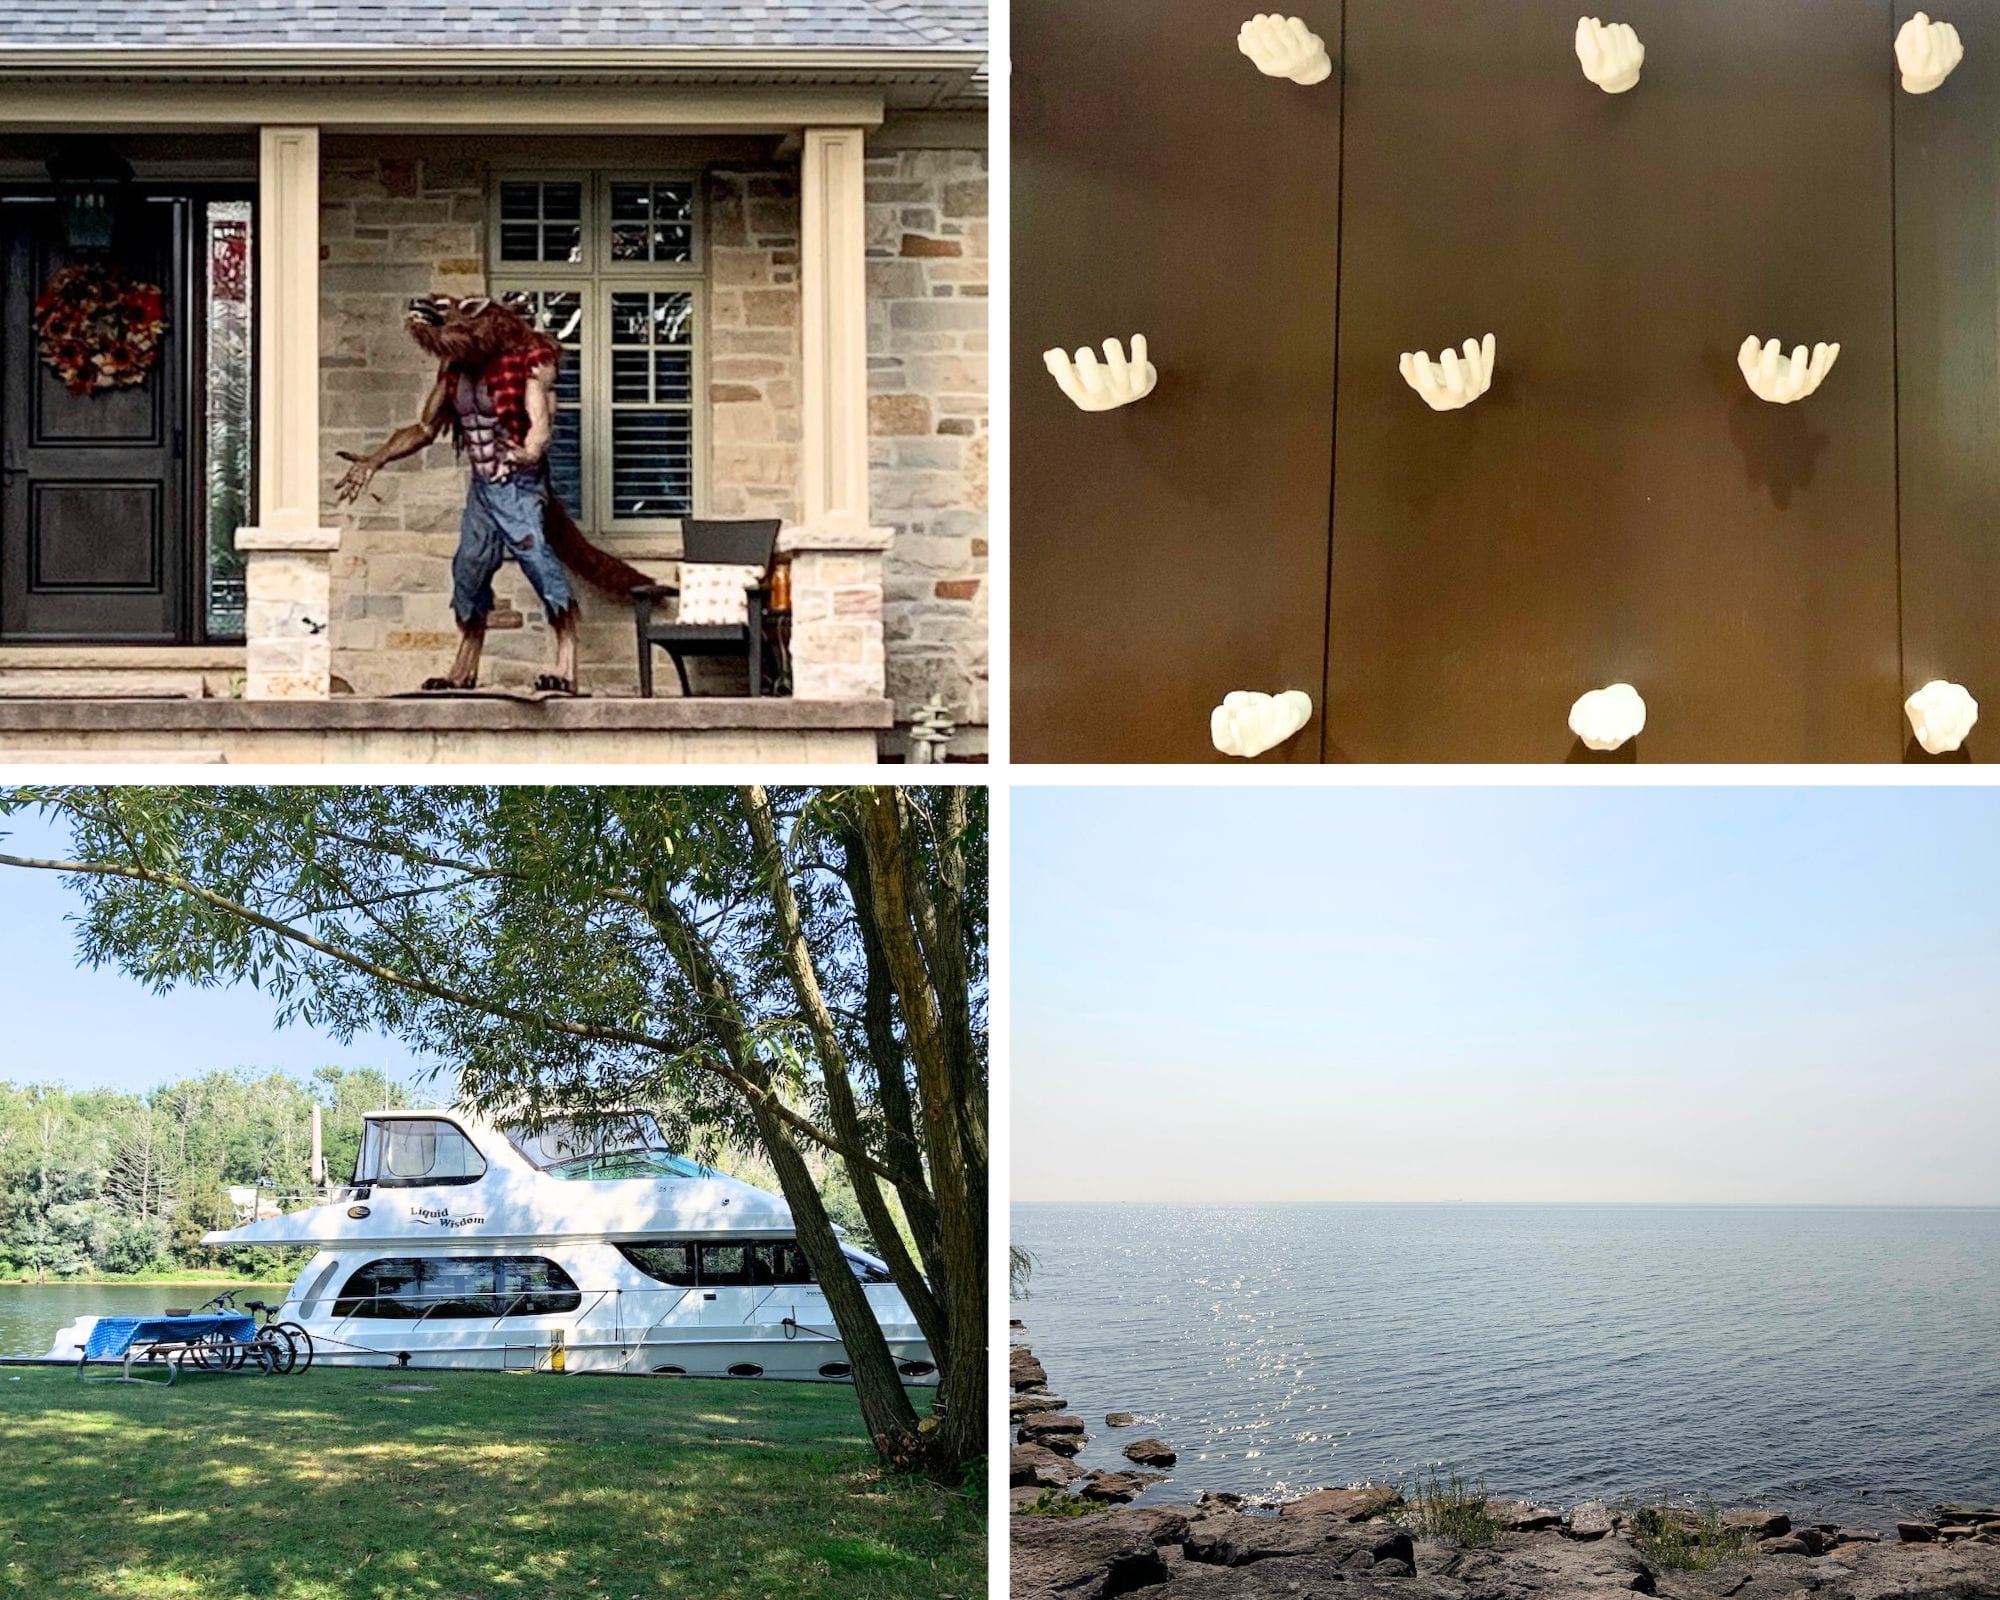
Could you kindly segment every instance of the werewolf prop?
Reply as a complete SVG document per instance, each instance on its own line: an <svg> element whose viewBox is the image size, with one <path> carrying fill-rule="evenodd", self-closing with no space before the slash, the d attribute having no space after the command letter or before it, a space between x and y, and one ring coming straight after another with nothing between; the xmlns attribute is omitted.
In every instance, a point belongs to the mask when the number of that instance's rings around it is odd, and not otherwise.
<svg viewBox="0 0 2000 1600"><path fill-rule="evenodd" d="M453 608L462 639L448 675L424 680L426 691L474 689L489 615L494 602L491 580L506 559L518 562L541 600L557 638L555 671L536 678L536 689L572 695L577 691L577 608L564 569L608 593L622 596L654 582L646 574L588 542L548 483L546 452L553 436L560 346L532 327L524 299L435 295L409 301L405 324L412 339L439 362L438 375L416 422L400 427L376 450L365 455L338 452L351 465L335 490L339 502L355 501L383 465L416 455L448 429L471 469L453 574Z"/></svg>

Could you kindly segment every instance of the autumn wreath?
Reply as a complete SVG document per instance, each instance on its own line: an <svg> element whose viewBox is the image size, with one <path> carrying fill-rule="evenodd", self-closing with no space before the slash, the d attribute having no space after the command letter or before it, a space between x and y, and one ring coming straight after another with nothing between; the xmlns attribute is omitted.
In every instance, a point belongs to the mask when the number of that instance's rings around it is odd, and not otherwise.
<svg viewBox="0 0 2000 1600"><path fill-rule="evenodd" d="M138 385L157 362L165 327L164 293L157 285L137 283L116 266L86 261L65 267L52 274L35 302L33 319L43 361L60 376L71 393L80 395Z"/></svg>

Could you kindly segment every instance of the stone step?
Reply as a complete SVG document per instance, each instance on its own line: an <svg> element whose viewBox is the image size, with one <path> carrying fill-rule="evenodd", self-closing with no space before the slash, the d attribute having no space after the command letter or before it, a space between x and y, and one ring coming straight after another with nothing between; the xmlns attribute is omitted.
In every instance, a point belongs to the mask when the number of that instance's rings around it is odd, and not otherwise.
<svg viewBox="0 0 2000 1600"><path fill-rule="evenodd" d="M201 699L210 697L208 681L201 672L172 672L89 669L51 670L0 668L0 699Z"/></svg>

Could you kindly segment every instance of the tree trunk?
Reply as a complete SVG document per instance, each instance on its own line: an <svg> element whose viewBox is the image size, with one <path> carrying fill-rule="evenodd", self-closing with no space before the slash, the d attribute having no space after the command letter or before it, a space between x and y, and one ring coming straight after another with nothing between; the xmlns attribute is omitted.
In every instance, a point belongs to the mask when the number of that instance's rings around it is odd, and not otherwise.
<svg viewBox="0 0 2000 1600"><path fill-rule="evenodd" d="M951 1352L941 1363L939 1406L944 1424L933 1448L940 1454L956 1450L963 1461L983 1454L986 1395L986 1228L983 1148L967 1148L938 1007L911 923L901 809L894 789L866 789L861 792L864 838L874 892L871 901L888 968L901 1006L922 1096L922 1124L932 1190L937 1197L944 1269L939 1287L950 1328Z"/></svg>
<svg viewBox="0 0 2000 1600"><path fill-rule="evenodd" d="M847 1261L808 1168L787 1126L765 1101L751 1101L750 1110L791 1212L797 1238L816 1274L845 1349L864 1422L879 1458L894 1470L909 1471L924 1459L917 1417L901 1381L882 1329ZM735 1069L760 1087L768 1087L768 1069L747 1047L740 1008L720 966L703 937L660 886L648 891L648 911L668 950L701 997L711 1036Z"/></svg>
<svg viewBox="0 0 2000 1600"><path fill-rule="evenodd" d="M753 784L743 789L751 831L769 878L769 891L776 916L780 955L818 1053L822 1081L836 1136L858 1153L867 1148L848 1073L848 1063L821 989L764 789ZM946 1322L931 1289L912 1260L872 1170L864 1162L843 1157L857 1199L882 1255L934 1352L947 1348Z"/></svg>

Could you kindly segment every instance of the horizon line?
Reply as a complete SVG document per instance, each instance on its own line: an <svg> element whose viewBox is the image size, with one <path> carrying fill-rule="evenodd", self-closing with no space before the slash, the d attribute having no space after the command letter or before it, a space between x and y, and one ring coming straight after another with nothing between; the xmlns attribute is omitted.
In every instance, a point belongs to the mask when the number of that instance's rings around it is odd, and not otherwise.
<svg viewBox="0 0 2000 1600"><path fill-rule="evenodd" d="M1328 1198L1261 1198L1213 1200L1043 1198L1025 1199L1010 1197L1009 1206L1038 1205L1189 1207L1319 1205L1369 1207L1497 1208L1501 1207L1552 1208L1799 1209L2000 1210L2000 1199L1975 1201L1791 1200L1492 1200L1464 1199L1379 1200Z"/></svg>

